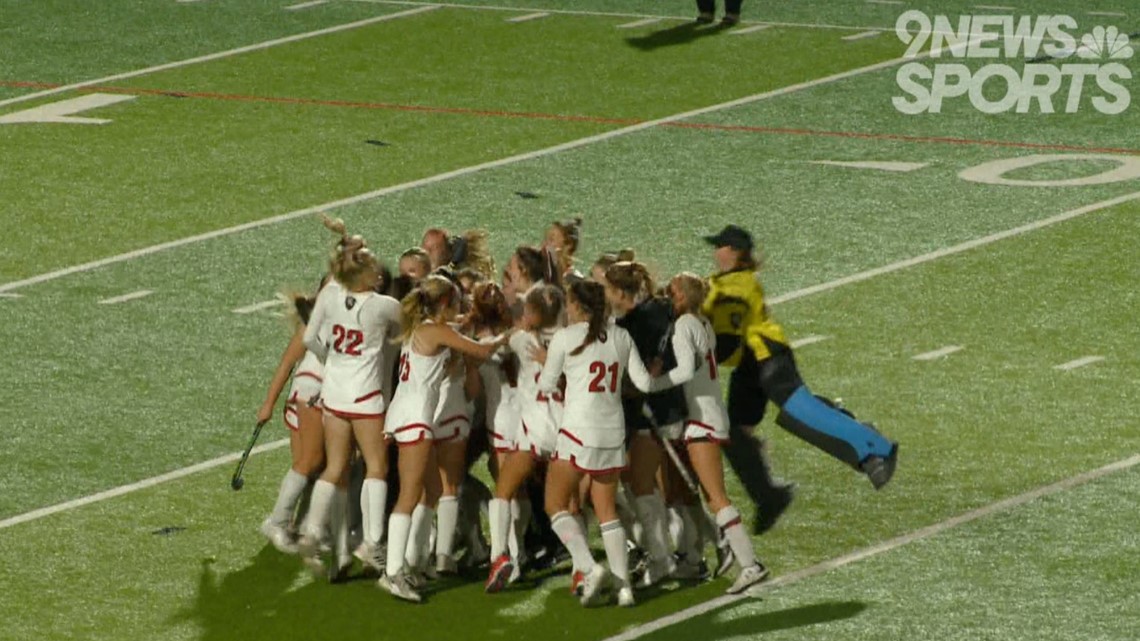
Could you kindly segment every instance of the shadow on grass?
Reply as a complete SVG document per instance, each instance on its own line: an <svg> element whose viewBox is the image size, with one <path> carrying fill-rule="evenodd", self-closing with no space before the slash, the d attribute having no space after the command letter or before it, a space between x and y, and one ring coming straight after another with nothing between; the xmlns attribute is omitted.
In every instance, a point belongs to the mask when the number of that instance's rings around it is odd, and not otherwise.
<svg viewBox="0 0 1140 641"><path fill-rule="evenodd" d="M730 27L721 24L711 25L701 25L695 22L689 22L653 32L643 36L625 38L627 44L632 47L644 51L652 51L664 47L675 46L689 44L703 37L714 36L727 31Z"/></svg>
<svg viewBox="0 0 1140 641"><path fill-rule="evenodd" d="M809 626L851 618L858 615L868 608L866 603L854 601L824 602L780 610L740 616L725 620L716 620L707 615L687 620L664 629L661 638L698 639L709 641L746 635L754 635ZM724 608L740 607L738 603Z"/></svg>

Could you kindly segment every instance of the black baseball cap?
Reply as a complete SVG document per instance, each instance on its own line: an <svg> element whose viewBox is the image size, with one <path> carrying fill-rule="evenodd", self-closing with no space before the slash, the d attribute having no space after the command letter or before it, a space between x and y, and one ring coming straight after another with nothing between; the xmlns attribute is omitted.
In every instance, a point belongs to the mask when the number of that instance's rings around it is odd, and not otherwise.
<svg viewBox="0 0 1140 641"><path fill-rule="evenodd" d="M703 237L708 243L718 248L726 246L739 250L746 251L751 251L754 246L751 235L744 229L738 226L729 224L715 235L707 236Z"/></svg>

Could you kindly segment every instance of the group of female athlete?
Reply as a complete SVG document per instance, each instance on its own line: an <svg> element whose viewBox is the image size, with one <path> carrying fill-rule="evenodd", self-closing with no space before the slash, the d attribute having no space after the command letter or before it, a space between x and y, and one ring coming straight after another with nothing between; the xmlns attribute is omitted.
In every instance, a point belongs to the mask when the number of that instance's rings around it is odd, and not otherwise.
<svg viewBox="0 0 1140 641"><path fill-rule="evenodd" d="M740 569L728 593L741 593L769 576L726 492L721 446L758 423L769 400L781 408L777 423L869 476L877 489L893 475L898 445L807 390L799 376L788 342L764 305L751 236L733 225L708 238L719 273L708 279L682 272L658 290L647 268L628 251L603 255L583 274L576 269L581 220L553 222L540 245L519 245L499 275L482 230L454 236L442 229L428 229L420 245L401 254L394 277L358 235L348 234L342 221L322 218L339 237L316 295L291 297L298 322L258 416L267 421L292 377L283 417L290 430L293 460L262 533L281 551L298 554L307 566L340 581L359 560L393 596L416 603L435 576L459 572L458 549L466 548L465 562L487 565L486 593L501 591L520 577L532 553L531 534L542 530L556 537L573 564L571 590L584 605L635 604L634 589L673 579L702 580L710 575L702 554L707 543L717 544L716 575L736 564ZM486 502L491 549L485 550L479 507L462 509L463 496L482 484L466 472L486 451L494 487ZM589 513L599 526L607 564L596 563L586 538ZM719 363L734 366L727 407L719 384Z"/></svg>

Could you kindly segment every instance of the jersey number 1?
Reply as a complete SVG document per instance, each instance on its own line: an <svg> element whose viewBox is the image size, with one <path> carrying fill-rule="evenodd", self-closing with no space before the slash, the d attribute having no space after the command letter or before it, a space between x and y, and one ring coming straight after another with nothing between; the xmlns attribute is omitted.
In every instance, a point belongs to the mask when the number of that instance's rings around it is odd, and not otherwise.
<svg viewBox="0 0 1140 641"><path fill-rule="evenodd" d="M347 329L343 326L338 324L333 326L332 331L334 338L334 343L333 348L336 352L352 356L361 356L359 348L364 339L362 331L354 329Z"/></svg>

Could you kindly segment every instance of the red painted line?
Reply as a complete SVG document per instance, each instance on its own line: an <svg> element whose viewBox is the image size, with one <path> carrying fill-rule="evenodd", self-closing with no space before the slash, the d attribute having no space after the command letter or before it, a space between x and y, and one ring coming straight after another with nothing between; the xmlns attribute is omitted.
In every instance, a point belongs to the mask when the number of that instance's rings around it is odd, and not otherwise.
<svg viewBox="0 0 1140 641"><path fill-rule="evenodd" d="M129 87L100 87L92 86L77 90L84 92L122 93L216 100L382 110L483 117L510 118L620 125L625 126L643 123L644 119L603 117L585 115L506 111L375 102L366 102L289 97L263 96L209 92L187 92L172 90ZM682 129L753 133L776 135L843 138L914 143L964 145L1106 154L1140 155L1140 149L1021 142L986 139L928 136L917 136L898 134L769 127L673 121L662 123L662 127ZM61 85L50 83L0 80L0 86L35 88L54 88Z"/></svg>

